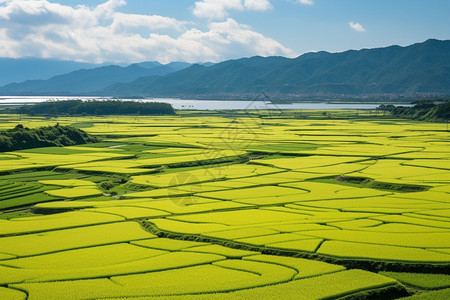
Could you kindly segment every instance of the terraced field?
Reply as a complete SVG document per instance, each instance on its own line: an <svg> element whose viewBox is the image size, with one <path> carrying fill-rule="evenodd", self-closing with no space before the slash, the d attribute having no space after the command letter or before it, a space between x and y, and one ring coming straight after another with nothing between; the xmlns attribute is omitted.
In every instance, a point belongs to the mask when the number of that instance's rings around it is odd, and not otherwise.
<svg viewBox="0 0 450 300"><path fill-rule="evenodd" d="M311 299L335 298L368 299L374 298L394 299L412 295L419 299L450 298L450 140L444 124L394 120L348 119L296 119L294 112L272 113L250 112L185 112L173 117L87 117L47 119L23 116L21 121L31 128L56 123L78 126L102 139L101 143L60 148L39 148L0 154L0 299L111 299L115 298L214 299ZM3 116L1 128L13 128L18 122L16 115Z"/></svg>

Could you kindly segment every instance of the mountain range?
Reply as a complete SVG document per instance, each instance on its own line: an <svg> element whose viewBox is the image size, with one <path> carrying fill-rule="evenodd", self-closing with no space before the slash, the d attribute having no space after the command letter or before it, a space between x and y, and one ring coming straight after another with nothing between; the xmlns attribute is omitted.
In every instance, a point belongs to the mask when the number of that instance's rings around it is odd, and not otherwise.
<svg viewBox="0 0 450 300"><path fill-rule="evenodd" d="M101 90L112 84L120 82L124 83L133 81L141 77L156 76L162 76L191 66L191 64L182 62L175 62L164 65L157 62L143 62L124 67L116 65L100 66L93 68L85 68L76 70L66 74L58 75L54 76L47 80L29 80L19 83L11 83L0 88L0 94L7 95L84 95ZM70 65L70 62L63 62L49 61L49 73L53 66L62 67ZM72 65L83 64L72 62ZM45 67L45 62L40 63ZM35 59L34 63L38 62Z"/></svg>
<svg viewBox="0 0 450 300"><path fill-rule="evenodd" d="M406 47L394 46L373 49L351 50L339 53L319 52L304 54L296 58L274 57L253 57L226 61L217 64L198 65L179 64L178 70L175 66L153 63L134 64L127 67L111 66L79 70L63 75L56 76L48 80L28 81L16 84L10 84L0 88L0 94L7 95L27 94L31 95L42 94L48 95L67 94L116 96L137 95L153 97L209 98L244 98L264 92L279 98L291 98L316 95L406 95L429 94L450 95L450 40L443 41L431 39L424 42L411 45Z"/></svg>
<svg viewBox="0 0 450 300"><path fill-rule="evenodd" d="M16 82L22 82L26 80L40 80L48 79L54 76L64 74L84 68L95 68L103 65L68 61L64 61L52 59L22 58L0 58L0 86Z"/></svg>

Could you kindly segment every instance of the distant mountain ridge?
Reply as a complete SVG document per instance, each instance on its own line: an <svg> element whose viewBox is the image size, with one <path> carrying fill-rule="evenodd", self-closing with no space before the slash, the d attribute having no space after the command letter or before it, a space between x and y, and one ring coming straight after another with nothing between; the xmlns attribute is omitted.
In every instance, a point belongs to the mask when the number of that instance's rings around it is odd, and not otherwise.
<svg viewBox="0 0 450 300"><path fill-rule="evenodd" d="M131 93L158 97L215 96L252 95L263 92L279 95L289 96L327 94L342 95L393 94L435 93L450 95L450 41L427 40L428 41L406 47L394 46L374 49L352 50L340 53L317 52L305 54L293 59L281 57L256 57L231 60L208 67L204 67L196 65L160 78L141 78L131 83L113 85L104 90L103 94Z"/></svg>
<svg viewBox="0 0 450 300"><path fill-rule="evenodd" d="M100 64L83 63L71 61L64 61L52 59L22 58L18 59L10 58L0 58L0 86L16 82L22 82L26 80L45 80L57 75L65 74L74 71L85 68L93 68L103 66Z"/></svg>
<svg viewBox="0 0 450 300"><path fill-rule="evenodd" d="M61 92L63 87L71 88L70 92L96 95L115 96L137 95L155 97L210 98L250 98L263 92L267 93L276 98L292 98L316 95L341 95L345 96L374 95L404 95L431 94L450 95L450 41L430 40L405 47L395 46L374 49L352 50L339 53L330 53L326 52L308 53L292 59L281 57L255 57L230 60L212 65L194 65L171 72L164 73L164 68L156 72L157 65L144 71L141 63L121 69L110 67L91 70L88 84L82 89L75 83L85 76L82 70L45 81L8 85L0 88L0 94L6 95L46 93L50 95L56 92L52 87L58 86ZM112 84L106 85L107 77Z"/></svg>
<svg viewBox="0 0 450 300"><path fill-rule="evenodd" d="M6 85L0 89L0 94L7 95L83 95L103 89L112 84L120 82L125 83L133 81L140 77L161 76L184 69L192 64L181 62L175 62L164 65L157 62L143 62L141 63L133 64L126 67L115 65L102 66L94 68L83 68L66 74L54 76L47 80L29 80L19 83L11 83Z"/></svg>
<svg viewBox="0 0 450 300"><path fill-rule="evenodd" d="M5 94L29 94L33 95L40 94L57 94L61 95L68 94L84 94L91 91L96 91L116 82L130 82L140 77L145 76L165 75L171 72L170 68L163 66L159 66L149 69L140 67L135 64L127 67L122 67L114 65L101 67L92 69L81 69L67 74L55 76L47 80L31 80L20 83L13 83L5 86L0 90Z"/></svg>

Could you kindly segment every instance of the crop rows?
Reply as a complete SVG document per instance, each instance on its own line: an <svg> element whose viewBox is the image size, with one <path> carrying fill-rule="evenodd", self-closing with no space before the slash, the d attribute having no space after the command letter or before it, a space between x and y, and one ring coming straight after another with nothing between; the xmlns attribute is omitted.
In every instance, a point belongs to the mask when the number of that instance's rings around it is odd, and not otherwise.
<svg viewBox="0 0 450 300"><path fill-rule="evenodd" d="M144 297L164 297L188 299L278 298L295 299L334 298L352 295L356 297L401 297L418 290L423 295L449 295L448 271L450 267L450 190L448 133L442 130L442 124L356 120L261 119L256 115L240 114L234 119L197 112L170 117L134 118L130 117L68 118L58 119L62 125L85 121L93 125L85 130L104 139L101 143L74 147L32 149L0 154L0 266L0 299L66 299ZM29 118L30 128L50 122L39 118ZM6 210L19 207L19 212Z"/></svg>

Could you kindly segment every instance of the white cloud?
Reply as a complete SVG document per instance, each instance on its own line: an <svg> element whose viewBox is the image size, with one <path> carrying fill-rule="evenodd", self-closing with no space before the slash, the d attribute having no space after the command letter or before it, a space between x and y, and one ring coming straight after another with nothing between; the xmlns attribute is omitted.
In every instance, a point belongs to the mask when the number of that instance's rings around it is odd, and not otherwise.
<svg viewBox="0 0 450 300"><path fill-rule="evenodd" d="M314 4L313 0L297 0L297 2L303 5L312 5Z"/></svg>
<svg viewBox="0 0 450 300"><path fill-rule="evenodd" d="M181 31L186 23L187 22L182 22L172 18L155 15L143 15L133 14L115 13L113 19L111 26L114 31L123 31L129 28L134 28L143 27L151 30L158 29L163 29L172 28Z"/></svg>
<svg viewBox="0 0 450 300"><path fill-rule="evenodd" d="M244 7L248 9L249 10L260 11L264 11L268 10L272 8L272 6L269 1L265 0L245 0L244 3Z"/></svg>
<svg viewBox="0 0 450 300"><path fill-rule="evenodd" d="M222 60L226 57L239 58L237 57L256 55L266 56L281 55L291 57L297 56L293 51L283 46L278 42L261 34L251 30L248 26L237 23L234 19L229 18L223 22L210 23L209 31L203 32L194 29L183 34L180 38L181 40L185 39L197 43L199 48L203 47L210 50L214 53L219 54L218 60Z"/></svg>
<svg viewBox="0 0 450 300"><path fill-rule="evenodd" d="M348 23L350 27L351 28L356 31L359 32L364 32L366 31L364 27L359 23L355 22L350 22Z"/></svg>
<svg viewBox="0 0 450 300"><path fill-rule="evenodd" d="M233 10L244 11L242 10L264 11L268 10L272 8L272 6L268 0L206 0L205 0L195 2L195 6L193 10L193 14L197 17L201 18L214 19L223 19L228 16L228 11Z"/></svg>
<svg viewBox="0 0 450 300"><path fill-rule="evenodd" d="M258 55L264 56L279 55L292 57L296 55L291 49L285 47L278 42L230 18L223 21L208 23L206 29L200 30L191 24L170 17L154 15L129 14L118 12L117 8L126 4L124 0L111 0L95 7L80 6L74 7L49 2L45 0L0 0L0 57L26 57L53 58L92 62L135 62L156 60L165 63L172 61L181 61L192 62L211 61L215 62L238 57ZM256 10L267 9L260 1L237 1L245 8Z"/></svg>

